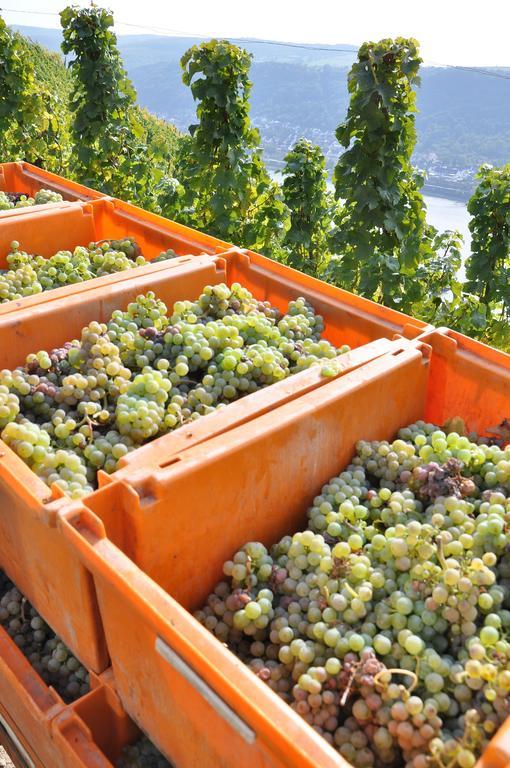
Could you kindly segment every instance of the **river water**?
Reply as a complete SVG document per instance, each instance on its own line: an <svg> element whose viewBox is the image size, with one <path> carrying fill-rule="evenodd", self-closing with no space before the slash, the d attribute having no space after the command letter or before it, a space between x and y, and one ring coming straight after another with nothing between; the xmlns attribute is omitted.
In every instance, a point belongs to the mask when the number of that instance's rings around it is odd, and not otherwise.
<svg viewBox="0 0 510 768"><path fill-rule="evenodd" d="M468 224L470 218L465 203L440 197L432 196L423 196L427 207L427 221L442 232L446 229L459 230L464 238L463 257L465 258L469 255L471 239Z"/></svg>

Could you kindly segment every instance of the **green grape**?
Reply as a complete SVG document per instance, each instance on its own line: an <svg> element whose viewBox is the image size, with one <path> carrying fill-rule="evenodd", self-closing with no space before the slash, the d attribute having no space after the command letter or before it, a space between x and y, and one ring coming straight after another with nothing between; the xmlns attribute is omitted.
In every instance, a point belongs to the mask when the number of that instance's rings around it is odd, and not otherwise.
<svg viewBox="0 0 510 768"><path fill-rule="evenodd" d="M87 246L78 246L72 251L60 251L46 259L41 256L30 254L21 250L18 241L13 241L7 259L8 269L0 271L0 302L5 302L62 286L86 281L94 278L127 270L147 263L134 239L127 238L123 240L102 241L98 243L91 243ZM55 202L58 200L43 200L42 190L38 194L41 202ZM55 193L47 192L50 197Z"/></svg>
<svg viewBox="0 0 510 768"><path fill-rule="evenodd" d="M510 494L506 486L508 454L502 447L420 422L402 429L395 441L359 442L351 464L322 487L308 511L308 528L278 541L270 549L251 541L224 564L224 576L195 617L246 664L354 766L405 766L409 768L472 768L509 713L510 671L510 599L510 565L509 544ZM491 476L498 472L500 485L494 489Z"/></svg>
<svg viewBox="0 0 510 768"><path fill-rule="evenodd" d="M7 193L0 190L0 210L7 210L15 208L26 207L44 204L61 202L63 198L60 194L46 189L42 189L35 193L34 198L22 193Z"/></svg>
<svg viewBox="0 0 510 768"><path fill-rule="evenodd" d="M147 368L142 373L137 375L124 393L119 396L115 414L115 422L121 435L128 435L136 444L155 436L161 430L165 415L165 407L171 383L158 371Z"/></svg>
<svg viewBox="0 0 510 768"><path fill-rule="evenodd" d="M156 257L152 261L152 263L156 263L177 258L180 256L172 249L170 248L162 252Z"/></svg>
<svg viewBox="0 0 510 768"><path fill-rule="evenodd" d="M34 196L34 205L37 205L51 203L56 203L62 201L63 197L59 193L46 189L39 189Z"/></svg>
<svg viewBox="0 0 510 768"><path fill-rule="evenodd" d="M339 351L319 337L323 321L302 298L290 303L284 324L281 313L266 302L259 302L240 284L207 286L195 302L177 301L170 312L153 292L138 296L125 310L115 310L106 324L93 321L83 328L79 339L64 343L59 349L34 351L15 371L0 371L0 427L3 439L48 486L54 484L76 499L97 487L99 471L114 473L125 455L147 441L220 409L233 401L279 381L316 362L336 356ZM36 269L44 288L98 274L100 269L121 268L135 264L141 258L133 239L104 241L78 247L73 251L60 251L48 260L35 258L20 250L18 242L13 242L10 260L17 270ZM350 523L369 517L360 485L364 473L355 470L352 514L345 506L345 520L320 513L314 522L338 537ZM373 588L364 562L353 564L353 578L360 595L348 605L354 616L361 616L372 599ZM265 601L259 615L251 619L249 614L259 610L253 606L237 620L257 625L268 621ZM364 538L351 532L348 552L356 552L364 545ZM381 577L379 572L373 576L375 585ZM310 555L314 561L320 553Z"/></svg>
<svg viewBox="0 0 510 768"><path fill-rule="evenodd" d="M18 396L10 392L7 386L3 385L0 385L0 429L2 429L9 423L14 421L18 415L20 410L20 404Z"/></svg>

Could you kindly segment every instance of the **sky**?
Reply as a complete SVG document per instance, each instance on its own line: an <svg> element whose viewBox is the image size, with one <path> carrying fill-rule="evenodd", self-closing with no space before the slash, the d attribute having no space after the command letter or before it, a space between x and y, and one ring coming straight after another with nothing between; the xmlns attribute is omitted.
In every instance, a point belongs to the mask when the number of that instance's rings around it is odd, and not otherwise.
<svg viewBox="0 0 510 768"><path fill-rule="evenodd" d="M182 34L201 37L253 37L265 39L322 44L338 43L358 45L365 40L402 35L416 37L420 42L422 55L426 63L480 66L510 66L510 46L508 42L508 31L510 27L510 0L385 0L305 0L193 0L187 3L179 0L96 0L96 4L108 6L115 14L118 34L154 33ZM7 23L51 27L59 27L58 12L67 4L65 0L6 0L2 13ZM77 5L88 5L84 0L78 0Z"/></svg>

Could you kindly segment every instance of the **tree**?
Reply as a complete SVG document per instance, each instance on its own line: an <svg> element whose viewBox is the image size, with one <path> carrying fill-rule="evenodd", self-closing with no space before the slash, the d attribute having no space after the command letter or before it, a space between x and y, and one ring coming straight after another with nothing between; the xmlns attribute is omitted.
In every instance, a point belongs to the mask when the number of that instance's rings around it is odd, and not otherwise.
<svg viewBox="0 0 510 768"><path fill-rule="evenodd" d="M228 241L235 241L245 246L260 248L268 252L274 252L283 233L282 219L285 211L278 185L270 180L261 158L259 133L250 123L248 99L251 87L249 79L250 54L226 41L212 40L188 50L181 60L184 83L191 88L199 123L190 127L191 138L188 142L184 178L183 212L190 224Z"/></svg>
<svg viewBox="0 0 510 768"><path fill-rule="evenodd" d="M336 225L332 240L332 250L339 256L331 261L328 274L337 284L390 305L399 306L404 296L403 275L412 273L423 259L431 256L430 233L427 229L423 199L420 190L423 180L412 166L411 159L416 139L414 114L416 110L414 86L419 82L418 72L421 61L418 51L418 43L413 39L396 38L363 44L359 50L357 62L353 65L348 78L350 101L347 118L339 127L336 134L340 143L345 149L336 166L334 176L336 197L343 202L335 221Z"/></svg>
<svg viewBox="0 0 510 768"><path fill-rule="evenodd" d="M327 189L327 172L325 168L325 158L319 147L302 137L285 158L285 166L283 170L284 181L282 186L284 200L290 212L290 226L284 237L283 246L288 252L287 263L293 267L317 277L329 260L328 237L332 222L333 202L332 196Z"/></svg>
<svg viewBox="0 0 510 768"><path fill-rule="evenodd" d="M0 149L4 158L13 160L17 159L36 160L44 153L45 145L44 135L49 125L50 117L45 107L44 92L37 85L34 75L33 61L26 54L26 48L20 36L12 33L0 16Z"/></svg>

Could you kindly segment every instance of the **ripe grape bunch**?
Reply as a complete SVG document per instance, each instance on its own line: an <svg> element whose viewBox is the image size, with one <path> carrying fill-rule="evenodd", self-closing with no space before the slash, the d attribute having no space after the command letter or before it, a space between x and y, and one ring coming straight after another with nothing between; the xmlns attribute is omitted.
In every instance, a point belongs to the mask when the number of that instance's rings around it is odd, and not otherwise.
<svg viewBox="0 0 510 768"><path fill-rule="evenodd" d="M40 189L33 197L23 193L11 193L0 191L0 210L7 210L24 207L30 207L36 205L49 204L61 202L63 199L62 195L53 191L45 189Z"/></svg>
<svg viewBox="0 0 510 768"><path fill-rule="evenodd" d="M403 429L393 442L359 442L352 463L324 486L308 511L308 528L284 537L268 550L260 542L249 542L224 564L224 577L196 616L355 768L472 768L510 711L510 449L491 441L419 422Z"/></svg>
<svg viewBox="0 0 510 768"><path fill-rule="evenodd" d="M75 248L73 252L64 250L58 252L49 258L31 254L20 249L20 244L16 241L11 242L11 251L7 257L7 269L0 271L0 304L64 286L82 282L95 278L131 269L147 263L136 242L132 237L121 240L104 240ZM170 249L157 256L155 262L176 258L175 252Z"/></svg>
<svg viewBox="0 0 510 768"><path fill-rule="evenodd" d="M63 699L68 703L89 692L89 679L88 672L72 654L19 591L0 570L0 623L18 646L44 681L56 689Z"/></svg>
<svg viewBox="0 0 510 768"><path fill-rule="evenodd" d="M58 486L74 499L84 495L96 488L98 469L112 474L121 458L142 444L212 412L233 401L321 361L332 359L349 348L338 349L322 338L323 322L302 297L290 302L287 313L282 315L266 302L259 302L240 284L207 286L196 301L177 301L171 311L152 293L140 296L124 310L115 310L107 323L92 322L82 330L80 339L65 343L61 348L30 354L18 369L0 371L0 436L46 484Z"/></svg>

